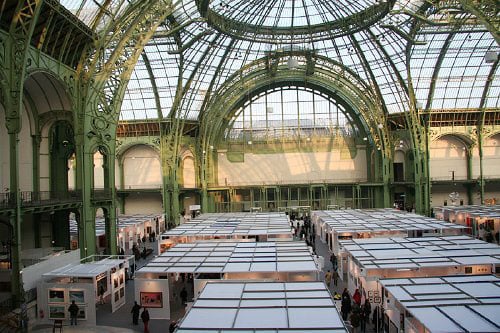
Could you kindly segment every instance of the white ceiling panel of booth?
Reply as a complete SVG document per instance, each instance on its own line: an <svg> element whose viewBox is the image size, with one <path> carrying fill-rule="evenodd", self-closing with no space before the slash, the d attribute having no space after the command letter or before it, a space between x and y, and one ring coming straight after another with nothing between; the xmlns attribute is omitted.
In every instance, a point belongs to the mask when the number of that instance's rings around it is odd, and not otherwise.
<svg viewBox="0 0 500 333"><path fill-rule="evenodd" d="M313 211L312 216L313 220L325 225L331 230L338 234L350 234L358 232L370 233L375 234L380 233L410 231L421 231L425 232L438 230L442 232L464 229L464 226L444 221L390 208L385 208L381 209L366 209L360 210L356 209L344 210L318 211Z"/></svg>
<svg viewBox="0 0 500 333"><path fill-rule="evenodd" d="M500 265L500 257L497 253L500 248L497 244L488 243L483 241L473 239L467 236L444 236L442 237L408 238L382 238L345 240L340 242L343 248L363 267L368 269L381 268L391 268L396 269L407 268L461 266L466 265Z"/></svg>
<svg viewBox="0 0 500 333"><path fill-rule="evenodd" d="M178 244L154 259L136 272L140 275L146 273L172 272L207 273L212 272L216 273L253 272L317 272L318 268L310 251L304 242L247 242L243 243L210 241L212 242L201 242Z"/></svg>
<svg viewBox="0 0 500 333"><path fill-rule="evenodd" d="M459 276L430 278L390 279L383 279L379 281L389 294L429 330L433 332L500 332L500 278L493 275L479 275L477 276Z"/></svg>
<svg viewBox="0 0 500 333"><path fill-rule="evenodd" d="M249 282L245 283L239 282L209 282L205 287L189 311L179 324L178 332L267 332L347 332L334 304L331 295L322 282L295 282L289 283Z"/></svg>

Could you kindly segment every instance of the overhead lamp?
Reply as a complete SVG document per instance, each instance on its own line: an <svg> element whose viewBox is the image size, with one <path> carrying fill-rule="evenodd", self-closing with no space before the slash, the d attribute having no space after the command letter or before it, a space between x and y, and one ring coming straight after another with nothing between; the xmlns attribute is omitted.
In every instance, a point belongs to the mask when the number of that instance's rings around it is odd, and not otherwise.
<svg viewBox="0 0 500 333"><path fill-rule="evenodd" d="M248 145L252 145L252 141L250 140L246 143L248 143Z"/></svg>
<svg viewBox="0 0 500 333"><path fill-rule="evenodd" d="M366 141L369 139L366 137L364 137L363 140Z"/></svg>
<svg viewBox="0 0 500 333"><path fill-rule="evenodd" d="M493 63L498 60L498 53L495 51L487 51L485 55L484 59L486 63Z"/></svg>
<svg viewBox="0 0 500 333"><path fill-rule="evenodd" d="M295 58L290 57L288 60L287 66L288 64L288 69L290 69L290 70L298 68L299 66L298 60Z"/></svg>
<svg viewBox="0 0 500 333"><path fill-rule="evenodd" d="M376 126L380 129L384 129L382 128L384 127L382 123L380 123Z"/></svg>

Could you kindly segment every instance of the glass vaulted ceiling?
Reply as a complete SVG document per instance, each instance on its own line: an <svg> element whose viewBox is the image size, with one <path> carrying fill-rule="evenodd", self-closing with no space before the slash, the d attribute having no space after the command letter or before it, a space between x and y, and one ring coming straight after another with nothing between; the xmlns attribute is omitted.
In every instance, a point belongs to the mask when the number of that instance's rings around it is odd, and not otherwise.
<svg viewBox="0 0 500 333"><path fill-rule="evenodd" d="M173 116L195 120L199 117L205 99L222 85L228 77L247 64L266 55L271 51L305 49L339 62L353 71L377 92L387 113L408 111L408 89L413 86L419 107L430 109L449 109L491 107L499 108L499 72L497 63L487 63L484 57L487 51L500 51L492 35L474 16L453 9L460 6L457 1L453 6L430 7L427 1L409 0L390 1L378 0L338 1L316 0L293 1L289 0L217 1L182 0L146 47L131 78L122 107L121 120L151 120ZM190 21L194 21L174 35L167 35L166 31ZM412 86L408 84L408 65ZM371 19L362 20L371 14ZM337 28L344 23L344 29Z"/></svg>

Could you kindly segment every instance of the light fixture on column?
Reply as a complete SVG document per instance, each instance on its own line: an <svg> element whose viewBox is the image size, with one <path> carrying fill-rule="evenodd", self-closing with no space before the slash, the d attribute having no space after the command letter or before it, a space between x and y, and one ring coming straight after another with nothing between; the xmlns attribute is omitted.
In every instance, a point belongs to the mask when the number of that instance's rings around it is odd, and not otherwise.
<svg viewBox="0 0 500 333"><path fill-rule="evenodd" d="M295 58L291 57L288 59L287 66L288 64L288 69L293 70L293 69L297 69L299 66L298 60Z"/></svg>
<svg viewBox="0 0 500 333"><path fill-rule="evenodd" d="M498 60L498 53L495 51L487 51L485 54L484 61L485 59L485 63L493 63Z"/></svg>

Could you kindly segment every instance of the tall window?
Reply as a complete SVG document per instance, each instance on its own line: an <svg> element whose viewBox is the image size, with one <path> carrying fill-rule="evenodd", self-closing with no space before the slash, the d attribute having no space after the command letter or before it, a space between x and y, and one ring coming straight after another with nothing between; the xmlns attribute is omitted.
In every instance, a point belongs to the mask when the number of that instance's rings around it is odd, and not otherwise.
<svg viewBox="0 0 500 333"><path fill-rule="evenodd" d="M356 134L357 128L350 118L344 106L334 99L318 91L303 87L288 86L274 88L248 99L241 108L236 111L230 127L226 130L225 139L230 141L263 140L305 138L316 136L330 136L334 135L351 136Z"/></svg>

